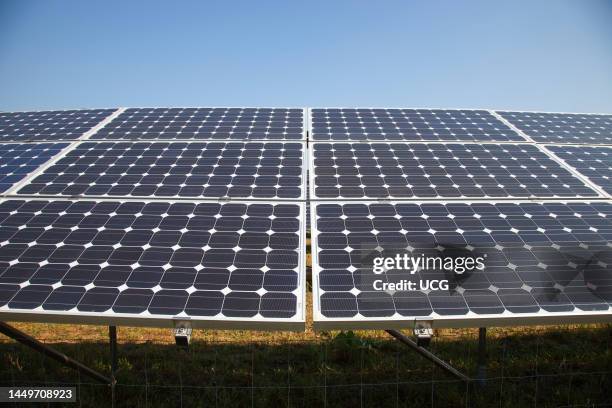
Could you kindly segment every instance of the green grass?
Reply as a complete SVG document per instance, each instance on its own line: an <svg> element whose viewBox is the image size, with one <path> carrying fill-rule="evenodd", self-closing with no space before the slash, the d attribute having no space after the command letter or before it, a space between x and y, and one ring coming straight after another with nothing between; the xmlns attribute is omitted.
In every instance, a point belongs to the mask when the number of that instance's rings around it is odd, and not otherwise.
<svg viewBox="0 0 612 408"><path fill-rule="evenodd" d="M118 394L121 406L136 407L216 406L220 407L263 406L286 407L342 406L391 407L433 406L437 407L604 406L612 404L612 326L608 325L489 329L489 379L484 387L469 386L457 380L382 332L333 332L315 333L309 328L305 333L269 333L238 331L196 331L189 351L175 348L169 330L119 328L119 351ZM74 371L4 338L0 344L0 385L54 385L58 383L78 384L81 405L87 407L107 407L110 393L106 386L96 384ZM19 324L16 326L99 371L109 373L109 350L105 327ZM477 330L444 330L438 332L431 345L433 351L470 376L476 372Z"/></svg>

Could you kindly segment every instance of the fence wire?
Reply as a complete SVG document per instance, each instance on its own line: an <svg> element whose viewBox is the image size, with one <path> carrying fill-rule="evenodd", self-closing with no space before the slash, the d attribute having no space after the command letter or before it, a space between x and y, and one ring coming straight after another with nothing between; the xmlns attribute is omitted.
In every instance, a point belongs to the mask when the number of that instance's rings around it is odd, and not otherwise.
<svg viewBox="0 0 612 408"><path fill-rule="evenodd" d="M524 327L488 329L487 357L487 381L483 384L467 383L456 378L381 331L360 332L286 333L195 331L189 350L179 349L173 343L170 330L118 328L119 337L118 406L141 407L266 407L346 407L520 407L595 407L612 406L612 380L611 325L585 326ZM5 338L0 339L0 386L77 386L79 407L107 407L110 399L109 388ZM106 327L23 324L15 326L103 373L110 372L110 356ZM478 329L437 330L429 349L467 375L473 377L477 371Z"/></svg>

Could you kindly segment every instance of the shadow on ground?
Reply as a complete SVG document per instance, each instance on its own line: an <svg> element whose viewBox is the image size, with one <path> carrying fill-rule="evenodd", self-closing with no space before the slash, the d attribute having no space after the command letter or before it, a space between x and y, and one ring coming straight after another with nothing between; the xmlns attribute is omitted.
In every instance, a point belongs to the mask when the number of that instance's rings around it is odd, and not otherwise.
<svg viewBox="0 0 612 408"><path fill-rule="evenodd" d="M352 332L328 333L311 341L262 342L232 341L195 341L187 351L168 344L120 342L119 347L118 395L119 406L134 407L242 407L284 407L345 406L384 407L433 406L438 407L472 406L476 407L559 406L600 406L612 404L612 396L609 390L612 385L612 325L594 328L572 328L549 331L491 335L488 344L488 382L483 386L469 385L451 376L390 337L376 336L361 336ZM108 386L96 384L91 380L16 343L2 340L0 347L0 386L73 384L77 386L81 407L109 407L110 393ZM447 336L442 335L433 341L430 349L471 377L476 373L477 338L473 335ZM107 374L110 368L108 342L65 343L57 342L50 345L93 368Z"/></svg>

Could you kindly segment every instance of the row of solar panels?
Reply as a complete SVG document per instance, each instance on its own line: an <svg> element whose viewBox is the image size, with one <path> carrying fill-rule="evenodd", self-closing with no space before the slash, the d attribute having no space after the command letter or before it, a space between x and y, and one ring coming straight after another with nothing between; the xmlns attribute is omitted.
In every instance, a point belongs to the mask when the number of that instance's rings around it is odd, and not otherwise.
<svg viewBox="0 0 612 408"><path fill-rule="evenodd" d="M192 320L194 327L301 329L305 322L305 295L306 175L308 169L312 209L314 318L317 328L385 328L406 326L417 319L434 320L437 325L468 326L505 322L599 321L611 317L612 276L608 270L611 226L609 177L612 169L608 146L537 145L520 137L511 143L369 142L378 127L381 135L410 135L408 124L422 136L434 128L436 141L451 128L451 137L481 134L475 139L518 135L495 115L486 111L402 110L387 109L312 109L310 119L311 138L316 139L316 122L327 129L320 138L349 139L359 132L361 142L252 141L260 138L301 139L306 128L302 109L133 109L102 112L94 119L78 112L64 122L47 111L22 115L21 124L0 132L0 138L11 140L18 135L34 141L57 135L57 140L84 138L70 143L0 143L2 184L6 197L0 204L0 314L10 319L170 326L175 319ZM450 278L452 288L442 291L374 291L373 278L392 283L401 276L390 272L375 276L363 265L375 252L395 248L420 254L447 249L487 255L487 271L457 276L438 273L427 277ZM600 123L582 121L547 126L570 141L606 141L605 116L580 115ZM237 138L233 141L159 141L163 139L199 139L203 134L213 138ZM101 140L153 138L148 142ZM299 133L289 130L298 121Z"/></svg>
<svg viewBox="0 0 612 408"><path fill-rule="evenodd" d="M82 141L73 143L4 143L0 145L0 190L21 195L87 197L271 199L304 200L307 166L310 172L310 199L367 199L566 198L590 198L605 197L612 192L612 149L607 146L571 146L522 144L466 143L312 142L307 150L305 142L101 142ZM35 174L25 184L21 181L29 174Z"/></svg>
<svg viewBox="0 0 612 408"><path fill-rule="evenodd" d="M81 139L110 140L306 140L307 135L311 140L384 141L406 141L519 142L597 144L608 144L612 142L612 115L469 110L323 108L305 109L278 108L132 108L128 109L105 109L0 113L0 140L5 141L64 141Z"/></svg>

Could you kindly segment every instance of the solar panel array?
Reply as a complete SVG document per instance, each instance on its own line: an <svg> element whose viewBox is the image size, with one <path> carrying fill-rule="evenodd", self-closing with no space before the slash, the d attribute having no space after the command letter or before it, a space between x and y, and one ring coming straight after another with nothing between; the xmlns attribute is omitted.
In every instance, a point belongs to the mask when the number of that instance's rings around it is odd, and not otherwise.
<svg viewBox="0 0 612 408"><path fill-rule="evenodd" d="M528 144L503 144L379 143L313 143L313 198L364 199L401 198L526 197L591 197L599 195L582 181L535 146Z"/></svg>
<svg viewBox="0 0 612 408"><path fill-rule="evenodd" d="M29 174L36 170L40 166L56 155L69 144L65 143L0 143L0 192L5 192Z"/></svg>
<svg viewBox="0 0 612 408"><path fill-rule="evenodd" d="M558 157L592 182L605 190L608 194L612 194L612 147L608 146L579 146L557 145L549 145L545 147L551 151Z"/></svg>
<svg viewBox="0 0 612 408"><path fill-rule="evenodd" d="M564 113L523 112L498 111L500 115L536 142L541 143L566 143L589 144L612 144L612 115Z"/></svg>
<svg viewBox="0 0 612 408"><path fill-rule="evenodd" d="M286 319L295 316L302 299L299 280L300 206L296 204L242 204L227 203L80 201L8 200L0 205L1 235L0 266L0 303L7 311L32 310L67 312L88 312L135 315L144 318L186 316L196 319L203 317L223 318Z"/></svg>
<svg viewBox="0 0 612 408"><path fill-rule="evenodd" d="M212 140L305 140L304 109L276 108L131 108L124 111L113 121L95 134L91 139L140 140L155 140L159 139L170 140L179 139Z"/></svg>
<svg viewBox="0 0 612 408"><path fill-rule="evenodd" d="M116 109L95 109L91 110L40 111L36 112L0 112L0 141L16 141L20 142L35 141L50 141L77 140L113 113Z"/></svg>
<svg viewBox="0 0 612 408"><path fill-rule="evenodd" d="M480 316L544 316L553 313L610 312L612 304L612 275L604 262L612 261L612 255L607 251L612 235L612 204L608 202L582 203L489 203L373 204L318 204L316 208L319 246L318 259L320 270L318 274L320 314L326 318L369 318L383 321L398 318L435 318L442 321L476 318ZM398 282L407 275L394 269L378 274L362 266L364 257L376 247L395 248L409 248L416 257L439 246L464 247L472 245L471 251L487 257L487 269L450 278L453 285L452 290L416 291L374 291L372 281ZM429 279L449 279L449 273L428 270L407 276L416 282L425 276Z"/></svg>
<svg viewBox="0 0 612 408"><path fill-rule="evenodd" d="M302 109L228 108L158 109L130 109L118 111L112 119L93 121L94 111L73 118L72 128L58 123L50 132L59 140L77 139L75 129L95 129L83 139L56 148L68 147L43 168L43 156L52 156L52 144L0 145L6 161L5 184L14 183L17 172L34 173L0 204L0 313L9 318L45 321L172 326L176 320L189 320L194 327L273 329L303 329L305 316L305 166L304 117ZM17 156L15 145L25 152Z"/></svg>
<svg viewBox="0 0 612 408"><path fill-rule="evenodd" d="M303 194L303 161L304 147L302 143L264 142L83 142L21 189L20 194L82 196L155 197L237 198L300 199Z"/></svg>
<svg viewBox="0 0 612 408"><path fill-rule="evenodd" d="M410 327L417 320L434 321L437 326L480 326L510 320L529 323L596 321L612 315L612 275L608 253L612 240L609 150L612 146L610 115L535 113L476 110L319 108L310 110L307 122L304 109L272 108L135 108L74 111L0 113L0 143L0 154L0 189L6 193L0 204L0 313L12 319L172 326L176 320L190 320L195 327L303 329L305 312L305 205L312 204L314 322L317 329ZM487 268L458 275L441 268L408 274L408 281L446 279L451 283L446 290L374 290L373 281L396 283L407 275L391 268L373 274L371 257L397 251L418 255L484 255Z"/></svg>
<svg viewBox="0 0 612 408"><path fill-rule="evenodd" d="M512 321L518 323L559 323L609 320L612 315L612 261L609 251L612 240L612 205L608 181L610 169L607 147L594 147L587 144L612 144L611 116L478 111L402 109L312 109L310 178L312 207L314 325L320 329L342 329L411 327L419 320L433 322L434 326L479 327ZM413 257L451 259L484 256L484 269L461 274L438 266L409 273L394 266L374 271L374 258L392 257L399 254ZM417 285L440 280L449 282L448 288L421 287ZM586 146L565 146L561 143L582 144Z"/></svg>
<svg viewBox="0 0 612 408"><path fill-rule="evenodd" d="M505 124L488 111L484 110L399 109L363 109L341 108L318 108L311 110L311 132L313 140L392 141L404 140L409 141L524 141L525 139L512 130Z"/></svg>

